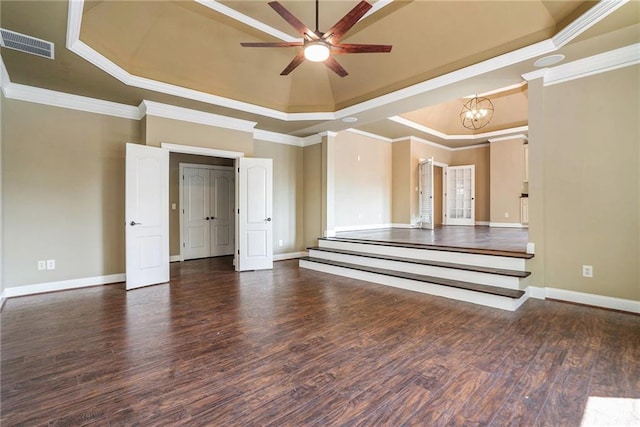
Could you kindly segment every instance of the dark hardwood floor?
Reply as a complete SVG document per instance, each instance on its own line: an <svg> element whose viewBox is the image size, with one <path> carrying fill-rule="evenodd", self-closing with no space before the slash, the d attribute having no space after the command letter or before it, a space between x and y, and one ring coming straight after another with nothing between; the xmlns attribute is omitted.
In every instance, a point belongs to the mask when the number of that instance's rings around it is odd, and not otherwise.
<svg viewBox="0 0 640 427"><path fill-rule="evenodd" d="M483 226L438 226L431 230L415 228L411 229L401 228L392 228L342 232L337 233L335 237L395 242L470 248L525 252L528 239L528 228L506 228Z"/></svg>
<svg viewBox="0 0 640 427"><path fill-rule="evenodd" d="M172 283L126 292L121 284L10 299L1 313L2 373L1 416L2 426L75 425L187 425L191 426L312 425L418 425L579 426L589 396L640 399L640 316L548 301L529 300L516 312L508 312L297 268L297 260L277 262L273 271L234 273L228 257L172 264Z"/></svg>

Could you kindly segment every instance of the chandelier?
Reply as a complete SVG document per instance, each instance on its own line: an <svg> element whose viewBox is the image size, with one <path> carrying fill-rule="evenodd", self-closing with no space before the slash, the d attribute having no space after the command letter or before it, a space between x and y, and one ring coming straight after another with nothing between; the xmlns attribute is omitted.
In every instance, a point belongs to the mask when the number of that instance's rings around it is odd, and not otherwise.
<svg viewBox="0 0 640 427"><path fill-rule="evenodd" d="M483 97L479 97L476 95L464 104L460 116L462 124L466 129L477 130L487 125L491 121L494 111L494 107L491 101L487 98Z"/></svg>

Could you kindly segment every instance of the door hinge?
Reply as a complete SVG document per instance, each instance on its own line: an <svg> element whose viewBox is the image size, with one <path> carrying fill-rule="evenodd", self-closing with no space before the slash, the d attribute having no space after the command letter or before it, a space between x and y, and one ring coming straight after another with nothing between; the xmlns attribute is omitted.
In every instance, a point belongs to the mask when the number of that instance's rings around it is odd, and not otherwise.
<svg viewBox="0 0 640 427"><path fill-rule="evenodd" d="M183 208L182 211L183 215L185 212L185 210Z"/></svg>
<svg viewBox="0 0 640 427"><path fill-rule="evenodd" d="M182 179L183 181L185 177L183 176L185 175L182 175Z"/></svg>
<svg viewBox="0 0 640 427"><path fill-rule="evenodd" d="M237 169L237 173L239 174L240 173L240 169L238 167Z"/></svg>
<svg viewBox="0 0 640 427"><path fill-rule="evenodd" d="M186 245L184 241L183 244L183 248L187 246Z"/></svg>
<svg viewBox="0 0 640 427"><path fill-rule="evenodd" d="M237 250L237 254L240 255L240 250Z"/></svg>
<svg viewBox="0 0 640 427"><path fill-rule="evenodd" d="M239 215L240 212L238 208L237 212Z"/></svg>

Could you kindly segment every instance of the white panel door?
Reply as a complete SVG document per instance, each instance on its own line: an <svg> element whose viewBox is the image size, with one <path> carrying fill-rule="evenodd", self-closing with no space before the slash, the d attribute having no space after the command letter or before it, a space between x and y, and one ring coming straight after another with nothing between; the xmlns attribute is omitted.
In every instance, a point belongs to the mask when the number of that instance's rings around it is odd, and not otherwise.
<svg viewBox="0 0 640 427"><path fill-rule="evenodd" d="M182 203L183 209L183 256L184 260L209 257L211 250L210 227L210 211L209 170L204 168L188 167L184 167L182 176L183 182L183 199Z"/></svg>
<svg viewBox="0 0 640 427"><path fill-rule="evenodd" d="M211 256L215 256L230 255L234 253L235 245L235 230L234 199L235 192L234 175L233 171L226 171L214 169L210 171L210 208L211 246Z"/></svg>
<svg viewBox="0 0 640 427"><path fill-rule="evenodd" d="M169 152L164 149L134 144L126 144L126 153L125 215L126 221L126 290L169 281L169 237L168 214L168 186Z"/></svg>
<svg viewBox="0 0 640 427"><path fill-rule="evenodd" d="M421 227L427 229L434 229L434 219L433 215L434 211L433 188L433 160L432 158L419 164L419 187L420 191L419 196L419 203Z"/></svg>
<svg viewBox="0 0 640 427"><path fill-rule="evenodd" d="M237 271L264 269L271 269L273 265L272 222L272 159L240 158L237 161L237 174L239 194L238 200L237 227L237 235L238 251L235 265Z"/></svg>
<svg viewBox="0 0 640 427"><path fill-rule="evenodd" d="M446 187L446 191L445 195L446 201L446 225L475 225L475 165L466 165L460 166L447 167L445 171Z"/></svg>

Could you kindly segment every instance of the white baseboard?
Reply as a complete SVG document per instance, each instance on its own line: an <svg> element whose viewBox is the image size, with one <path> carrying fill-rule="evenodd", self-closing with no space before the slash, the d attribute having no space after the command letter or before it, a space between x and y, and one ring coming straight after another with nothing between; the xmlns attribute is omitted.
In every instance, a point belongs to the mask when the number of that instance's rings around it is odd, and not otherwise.
<svg viewBox="0 0 640 427"><path fill-rule="evenodd" d="M5 289L3 294L5 298L37 294L41 293L65 290L115 283L123 282L127 279L125 273L75 279L21 286L10 286Z"/></svg>
<svg viewBox="0 0 640 427"><path fill-rule="evenodd" d="M169 260L171 264L171 262L177 262L181 261L181 256L179 255L172 255Z"/></svg>
<svg viewBox="0 0 640 427"><path fill-rule="evenodd" d="M392 228L404 228L408 229L413 228L419 228L419 225L417 224L399 223L393 223L389 225Z"/></svg>
<svg viewBox="0 0 640 427"><path fill-rule="evenodd" d="M391 228L395 225L387 222L386 224L379 224L357 225L345 226L335 227L334 231L337 232L356 231L365 230L378 229L382 229Z"/></svg>
<svg viewBox="0 0 640 427"><path fill-rule="evenodd" d="M490 227L511 228L527 228L529 227L520 223L506 223L490 222L489 225Z"/></svg>
<svg viewBox="0 0 640 427"><path fill-rule="evenodd" d="M279 254L273 255L273 261L278 261L292 259L300 258L308 256L308 252L304 251L300 251L302 252L296 252Z"/></svg>
<svg viewBox="0 0 640 427"><path fill-rule="evenodd" d="M475 225L482 226L489 226L490 224L490 222L488 221L477 221L476 220Z"/></svg>
<svg viewBox="0 0 640 427"><path fill-rule="evenodd" d="M540 299L544 300L545 298L545 288L532 286L528 286L527 289L531 298Z"/></svg>
<svg viewBox="0 0 640 427"><path fill-rule="evenodd" d="M628 312L640 314L640 301L617 298L599 295L546 287L545 288L529 286L530 294L531 298L544 299L549 298L564 301L588 305L598 307Z"/></svg>

